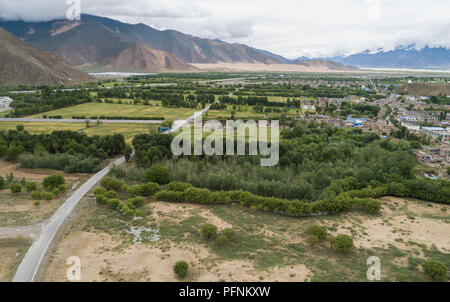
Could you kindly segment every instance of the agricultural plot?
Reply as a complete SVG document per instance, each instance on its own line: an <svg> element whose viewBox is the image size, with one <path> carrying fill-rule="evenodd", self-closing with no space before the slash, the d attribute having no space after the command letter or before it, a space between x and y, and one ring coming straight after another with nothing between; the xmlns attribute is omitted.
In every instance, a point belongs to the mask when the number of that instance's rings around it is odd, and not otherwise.
<svg viewBox="0 0 450 302"><path fill-rule="evenodd" d="M97 135L101 136L117 134L122 134L125 138L126 142L130 143L135 135L158 131L160 125L138 124L102 124L98 125L95 123L91 123L88 128L84 121L80 121L80 123L59 123L56 121L51 123L27 122L23 123L11 122L0 122L0 131L4 130L6 131L11 130L15 130L17 125L20 124L25 126L25 130L33 134L49 134L55 131L67 130L83 132L90 136Z"/></svg>
<svg viewBox="0 0 450 302"><path fill-rule="evenodd" d="M134 118L139 117L146 117L150 118L155 117L163 117L167 120L186 119L195 113L198 109L184 108L168 108L160 106L131 105L125 104L116 104L94 103L88 103L65 108L31 116L33 118L40 118L44 115L51 116L60 116L63 118L71 118L75 116L84 116L87 118L105 116L117 116Z"/></svg>

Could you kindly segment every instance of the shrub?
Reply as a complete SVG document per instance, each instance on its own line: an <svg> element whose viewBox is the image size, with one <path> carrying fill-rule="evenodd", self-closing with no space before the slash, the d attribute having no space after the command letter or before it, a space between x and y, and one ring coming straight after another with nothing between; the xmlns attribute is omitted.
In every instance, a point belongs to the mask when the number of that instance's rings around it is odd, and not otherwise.
<svg viewBox="0 0 450 302"><path fill-rule="evenodd" d="M108 199L107 197L102 194L97 194L96 197L96 203L101 204L106 204Z"/></svg>
<svg viewBox="0 0 450 302"><path fill-rule="evenodd" d="M4 187L5 183L5 182L2 176L0 176L0 189Z"/></svg>
<svg viewBox="0 0 450 302"><path fill-rule="evenodd" d="M201 227L200 232L201 238L205 239L206 240L214 240L217 236L217 231L218 231L217 227L211 224L206 224Z"/></svg>
<svg viewBox="0 0 450 302"><path fill-rule="evenodd" d="M178 202L184 202L185 200L185 196L183 192L167 191L163 191L156 193L154 197L156 201L157 200L159 201Z"/></svg>
<svg viewBox="0 0 450 302"><path fill-rule="evenodd" d="M145 201L145 199L141 197L139 197L137 198L128 199L126 203L126 204L128 207L133 209L138 208L144 205Z"/></svg>
<svg viewBox="0 0 450 302"><path fill-rule="evenodd" d="M156 183L148 182L150 183L140 185L136 185L128 188L128 192L134 196L138 196L147 197L155 195L160 189L159 185Z"/></svg>
<svg viewBox="0 0 450 302"><path fill-rule="evenodd" d="M397 273L393 276L395 276L395 281L398 282L410 282L410 280L408 276L409 275L407 275L403 273Z"/></svg>
<svg viewBox="0 0 450 302"><path fill-rule="evenodd" d="M54 197L52 193L47 192L43 192L43 198L47 201L51 201Z"/></svg>
<svg viewBox="0 0 450 302"><path fill-rule="evenodd" d="M120 203L121 205L122 201L116 198L111 198L113 199L107 199L106 204L107 202L108 206L113 207L111 208L117 209Z"/></svg>
<svg viewBox="0 0 450 302"><path fill-rule="evenodd" d="M94 190L94 195L104 195L108 192L107 191L106 189L102 187L99 187Z"/></svg>
<svg viewBox="0 0 450 302"><path fill-rule="evenodd" d="M192 186L191 184L187 183L176 182L172 182L167 185L167 190L172 191L179 192L183 192L187 189L191 188Z"/></svg>
<svg viewBox="0 0 450 302"><path fill-rule="evenodd" d="M226 237L229 240L231 240L235 237L236 233L233 229L224 229L221 233L221 235Z"/></svg>
<svg viewBox="0 0 450 302"><path fill-rule="evenodd" d="M55 197L59 196L61 192L60 191L58 188L55 188L52 193Z"/></svg>
<svg viewBox="0 0 450 302"><path fill-rule="evenodd" d="M169 171L167 167L159 166L154 166L146 170L145 175L145 180L149 182L152 182L157 183L161 185L166 184L168 184L170 181Z"/></svg>
<svg viewBox="0 0 450 302"><path fill-rule="evenodd" d="M16 194L21 193L22 189L22 186L18 183L14 183L10 185L10 189L13 194Z"/></svg>
<svg viewBox="0 0 450 302"><path fill-rule="evenodd" d="M227 245L230 241L227 237L223 235L219 235L216 240L216 243L221 246L223 246Z"/></svg>
<svg viewBox="0 0 450 302"><path fill-rule="evenodd" d="M39 206L40 204L40 202L38 201L36 201L32 204L35 206Z"/></svg>
<svg viewBox="0 0 450 302"><path fill-rule="evenodd" d="M109 191L113 190L117 192L122 192L126 191L126 186L124 182L119 180L108 177L106 177L100 183L102 187Z"/></svg>
<svg viewBox="0 0 450 302"><path fill-rule="evenodd" d="M319 237L313 234L309 234L308 236L307 234L307 239L308 245L309 243L312 247L313 246L317 245L320 241Z"/></svg>
<svg viewBox="0 0 450 302"><path fill-rule="evenodd" d="M354 246L353 239L351 236L342 234L341 235L337 235L336 237L332 239L332 242L335 247L343 252L349 252Z"/></svg>
<svg viewBox="0 0 450 302"><path fill-rule="evenodd" d="M59 175L50 175L44 179L43 184L44 188L45 188L50 191L54 189L60 187L58 186L63 185L65 184L65 180L63 176Z"/></svg>
<svg viewBox="0 0 450 302"><path fill-rule="evenodd" d="M177 261L173 268L174 273L180 278L182 278L186 277L189 267L188 263L184 261Z"/></svg>
<svg viewBox="0 0 450 302"><path fill-rule="evenodd" d="M66 185L64 184L62 184L58 186L58 190L61 192L64 192L66 189Z"/></svg>
<svg viewBox="0 0 450 302"><path fill-rule="evenodd" d="M36 200L40 200L43 199L42 194L42 192L40 191L36 191L38 190L34 191L31 193L31 197Z"/></svg>
<svg viewBox="0 0 450 302"><path fill-rule="evenodd" d="M326 239L327 235L327 231L326 227L315 224L314 225L310 225L306 230L306 234L309 236L314 235L312 236L316 236L319 240L323 240Z"/></svg>
<svg viewBox="0 0 450 302"><path fill-rule="evenodd" d="M26 187L27 192L32 192L36 190L37 190L37 184L33 182L26 182L25 189Z"/></svg>
<svg viewBox="0 0 450 302"><path fill-rule="evenodd" d="M425 274L431 278L431 279L439 281L446 281L447 279L447 270L448 272L447 266L443 263L439 261L435 260L426 260L422 265Z"/></svg>
<svg viewBox="0 0 450 302"><path fill-rule="evenodd" d="M114 199L118 198L118 193L115 191L111 190L109 191L105 194L106 199L107 198L110 199Z"/></svg>

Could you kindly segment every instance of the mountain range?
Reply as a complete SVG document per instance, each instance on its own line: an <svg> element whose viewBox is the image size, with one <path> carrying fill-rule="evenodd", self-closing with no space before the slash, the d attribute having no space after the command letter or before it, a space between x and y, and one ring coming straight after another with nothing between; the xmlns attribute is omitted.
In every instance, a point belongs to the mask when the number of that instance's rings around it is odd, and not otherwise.
<svg viewBox="0 0 450 302"><path fill-rule="evenodd" d="M448 49L441 47L432 48L427 46L421 49L418 49L413 46L404 47L403 45L393 50L387 51L381 50L374 53L367 51L357 54L346 56L340 56L328 58L320 58L319 60L329 61L362 68L393 68L416 69L432 69L436 70L440 69L445 70L450 70L450 49ZM303 61L308 60L308 58L302 57L295 61Z"/></svg>
<svg viewBox="0 0 450 302"><path fill-rule="evenodd" d="M61 85L74 84L82 82L87 82L93 80L89 75L70 66L61 59L56 56L36 48L0 28L0 85L14 86L22 84L39 85Z"/></svg>
<svg viewBox="0 0 450 302"><path fill-rule="evenodd" d="M196 63L237 62L270 64L281 63L274 58L257 50L242 44L232 44L217 40L203 39L172 30L160 31L143 24L131 25L107 18L83 14L80 21L59 20L44 22L34 22L14 21L0 22L0 26L24 40L39 48L55 54L71 64L79 66L97 66L104 70L109 68L123 71L130 70L136 71L141 70L161 72L166 71L196 71L197 69L188 63Z"/></svg>

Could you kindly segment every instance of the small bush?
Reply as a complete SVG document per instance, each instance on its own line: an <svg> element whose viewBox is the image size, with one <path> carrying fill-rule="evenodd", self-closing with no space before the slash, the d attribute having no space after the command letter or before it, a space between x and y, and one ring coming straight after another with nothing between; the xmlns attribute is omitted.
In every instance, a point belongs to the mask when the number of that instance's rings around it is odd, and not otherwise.
<svg viewBox="0 0 450 302"><path fill-rule="evenodd" d="M343 252L348 252L354 247L353 238L351 237L352 236L340 234L342 235L337 235L332 241L332 242L335 247Z"/></svg>
<svg viewBox="0 0 450 302"><path fill-rule="evenodd" d="M111 190L109 191L104 195L109 199L114 199L118 198L118 193L115 191Z"/></svg>
<svg viewBox="0 0 450 302"><path fill-rule="evenodd" d="M106 189L102 187L99 187L94 190L94 195L104 195L108 192L107 191Z"/></svg>
<svg viewBox="0 0 450 302"><path fill-rule="evenodd" d="M438 281L446 281L447 279L447 270L448 272L447 266L443 263L439 261L433 260L427 260L422 264L423 270L424 268L424 273L432 279Z"/></svg>
<svg viewBox="0 0 450 302"><path fill-rule="evenodd" d="M40 202L39 201L35 201L34 203L33 201L33 205L36 206L40 206Z"/></svg>
<svg viewBox="0 0 450 302"><path fill-rule="evenodd" d="M200 232L201 237L206 240L214 240L217 236L217 231L218 231L217 227L211 224L206 224L201 227Z"/></svg>
<svg viewBox="0 0 450 302"><path fill-rule="evenodd" d="M138 208L143 206L145 202L145 199L141 197L139 197L137 198L128 199L126 203L126 204L128 207L133 209Z"/></svg>
<svg viewBox="0 0 450 302"><path fill-rule="evenodd" d="M157 200L159 201L178 202L184 202L185 200L185 195L183 192L167 191L163 191L156 193L154 197L156 201Z"/></svg>
<svg viewBox="0 0 450 302"><path fill-rule="evenodd" d="M184 261L178 261L173 267L174 272L179 278L183 278L187 275L189 267L188 263Z"/></svg>
<svg viewBox="0 0 450 302"><path fill-rule="evenodd" d="M128 188L128 192L133 195L135 196L148 197L152 196L160 190L159 185L159 184L151 182L148 182L150 183L140 185L136 185Z"/></svg>
<svg viewBox="0 0 450 302"><path fill-rule="evenodd" d="M398 282L410 282L410 280L408 276L409 275L407 275L403 273L396 273L395 276L395 281Z"/></svg>
<svg viewBox="0 0 450 302"><path fill-rule="evenodd" d="M228 240L232 240L235 237L236 233L233 229L224 229L221 233L221 235L225 236Z"/></svg>
<svg viewBox="0 0 450 302"><path fill-rule="evenodd" d="M216 243L221 246L226 246L230 241L227 237L223 235L219 235L216 240Z"/></svg>
<svg viewBox="0 0 450 302"><path fill-rule="evenodd" d="M161 185L168 184L170 181L169 171L167 167L159 166L154 166L145 171L145 180L148 182L152 182L157 183Z"/></svg>
<svg viewBox="0 0 450 302"><path fill-rule="evenodd" d="M37 190L37 184L33 182L26 182L25 189L26 187L27 192L32 192L36 190Z"/></svg>
<svg viewBox="0 0 450 302"><path fill-rule="evenodd" d="M122 192L126 191L126 186L124 182L119 180L108 177L107 177L103 179L100 184L104 188L108 191L112 191L111 190L118 192Z"/></svg>
<svg viewBox="0 0 450 302"><path fill-rule="evenodd" d="M310 225L306 230L306 234L309 236L311 235L315 235L319 240L323 240L326 239L327 235L327 231L326 227L315 224L314 225Z"/></svg>
<svg viewBox="0 0 450 302"><path fill-rule="evenodd" d="M106 204L108 199L105 195L99 194L97 194L96 197L96 203L101 204Z"/></svg>
<svg viewBox="0 0 450 302"><path fill-rule="evenodd" d="M44 179L43 184L44 188L45 188L50 191L55 190L53 189L60 187L58 186L63 185L65 184L65 180L63 176L59 175L50 175Z"/></svg>
<svg viewBox="0 0 450 302"><path fill-rule="evenodd" d="M312 246L313 246L317 245L320 241L319 237L318 236L313 234L309 234L308 236L307 234L307 243Z"/></svg>
<svg viewBox="0 0 450 302"><path fill-rule="evenodd" d="M13 194L16 194L21 193L22 189L22 186L18 183L14 183L10 185L10 189Z"/></svg>

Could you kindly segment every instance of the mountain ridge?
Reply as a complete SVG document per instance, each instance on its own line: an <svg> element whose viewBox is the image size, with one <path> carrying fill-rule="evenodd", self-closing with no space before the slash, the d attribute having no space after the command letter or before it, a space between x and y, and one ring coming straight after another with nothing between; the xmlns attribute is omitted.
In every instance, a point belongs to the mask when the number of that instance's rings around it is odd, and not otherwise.
<svg viewBox="0 0 450 302"><path fill-rule="evenodd" d="M21 40L0 27L0 84L10 86L23 84L36 85L58 85L77 84L83 82L93 81L94 79L87 74L74 68L56 56L34 47L28 43Z"/></svg>

